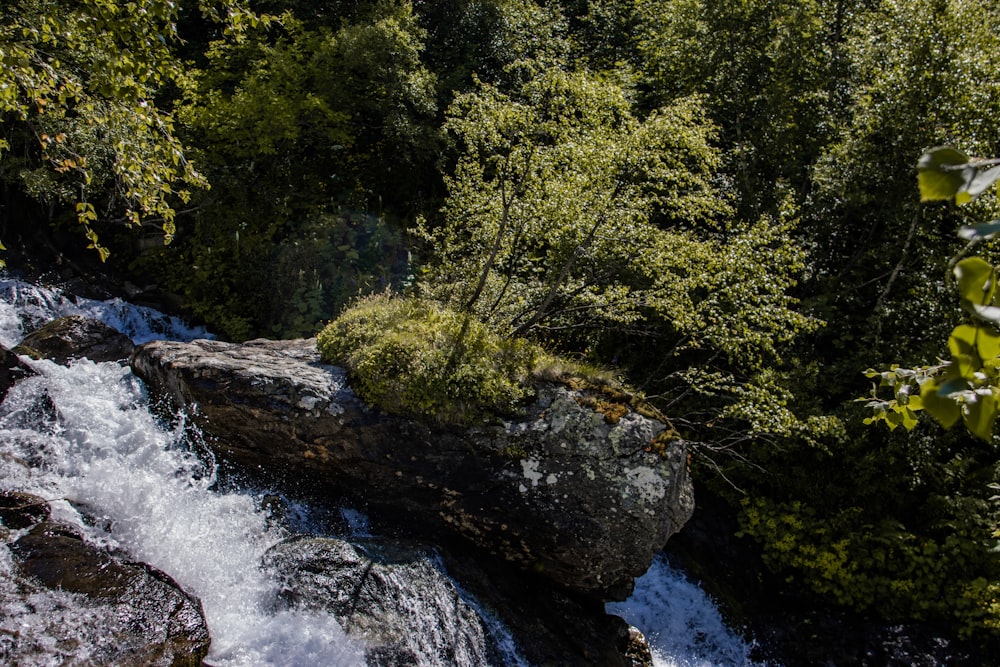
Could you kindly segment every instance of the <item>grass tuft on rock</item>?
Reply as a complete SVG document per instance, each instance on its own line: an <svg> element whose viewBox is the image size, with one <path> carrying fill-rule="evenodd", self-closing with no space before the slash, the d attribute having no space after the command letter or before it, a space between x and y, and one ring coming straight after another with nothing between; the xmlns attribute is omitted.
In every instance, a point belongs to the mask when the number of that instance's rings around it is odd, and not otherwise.
<svg viewBox="0 0 1000 667"><path fill-rule="evenodd" d="M522 339L503 338L469 316L445 309L430 301L380 294L363 298L323 329L318 336L318 347L324 360L344 366L350 374L354 390L365 401L391 413L424 418L447 424L467 424L498 416L515 414L524 401L535 396L531 375L541 349Z"/></svg>
<svg viewBox="0 0 1000 667"><path fill-rule="evenodd" d="M639 395L621 384L611 371L555 355L526 340L501 336L480 321L427 300L384 293L361 298L319 333L316 341L323 360L346 367L356 393L368 403L389 413L431 420L438 423L463 425L516 415L525 402L535 397L537 383L560 383L581 394L577 402L602 414L610 425L617 422L631 408L651 417L666 420Z"/></svg>

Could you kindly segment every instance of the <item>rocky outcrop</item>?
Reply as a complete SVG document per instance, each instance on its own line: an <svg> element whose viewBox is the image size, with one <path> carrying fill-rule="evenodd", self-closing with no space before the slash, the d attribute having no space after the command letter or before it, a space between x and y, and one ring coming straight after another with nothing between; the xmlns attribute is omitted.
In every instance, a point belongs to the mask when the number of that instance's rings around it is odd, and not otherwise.
<svg viewBox="0 0 1000 667"><path fill-rule="evenodd" d="M664 439L665 425L630 410L618 410L613 419L594 408L594 397L559 384L544 385L519 419L460 429L440 427L380 413L363 404L352 392L343 369L321 363L313 340L249 342L241 345L203 340L190 343L156 342L138 347L132 359L133 371L178 405L197 406L193 417L206 432L218 437L214 446L226 456L251 466L311 473L376 514L389 515L411 526L445 527L488 554L541 574L565 588L603 598L622 599L631 591L633 578L647 570L654 556L691 515L693 500L683 442Z"/></svg>
<svg viewBox="0 0 1000 667"><path fill-rule="evenodd" d="M73 527L48 520L49 509L44 500L24 493L0 493L0 660L4 664L112 664L125 666L156 665L180 667L200 665L209 648L209 635L200 602L180 589L167 575L147 565L123 559L85 541Z"/></svg>
<svg viewBox="0 0 1000 667"><path fill-rule="evenodd" d="M73 359L86 358L94 362L121 361L128 360L134 348L130 338L116 329L96 319L73 315L54 320L25 336L14 350L17 354L22 354L38 359L45 358L64 364Z"/></svg>

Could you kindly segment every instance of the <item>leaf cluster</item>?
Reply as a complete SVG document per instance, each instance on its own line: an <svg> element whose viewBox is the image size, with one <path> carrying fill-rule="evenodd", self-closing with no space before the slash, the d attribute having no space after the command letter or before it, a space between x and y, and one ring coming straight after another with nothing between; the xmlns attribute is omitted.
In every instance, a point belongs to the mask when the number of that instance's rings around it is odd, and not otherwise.
<svg viewBox="0 0 1000 667"><path fill-rule="evenodd" d="M1000 409L998 402L1000 395L1000 334L996 328L1000 321L1000 299L997 292L997 268L980 257L965 257L954 261L953 276L961 306L971 318L970 322L955 326L948 340L949 359L936 367L911 370L894 368L887 372L868 371L868 377L882 377L881 386L895 387L895 398L887 402L876 400L868 405L876 410L875 415L865 422L884 420L893 428L900 424L909 430L916 426L915 412L924 409L947 429L961 420L974 435L988 442L992 441L994 428ZM950 200L960 205L969 203L1000 181L1000 168L991 160L973 160L959 150L949 147L938 147L925 152L917 163L918 183L922 201ZM959 237L969 241L966 251L977 243L991 239L1000 227L1000 220L960 228ZM909 396L915 386L920 395Z"/></svg>
<svg viewBox="0 0 1000 667"><path fill-rule="evenodd" d="M49 203L75 206L77 223L103 260L109 251L99 243L95 223L112 221L137 226L147 219L161 225L166 242L173 238L175 207L188 201L191 188L206 188L208 182L193 166L176 134L172 114L156 103L159 91L182 76L183 68L171 49L179 37L176 26L179 10L177 3L161 0L121 3L99 0L64 2L56 0L13 0L0 10L0 120L6 136L0 139L0 165L10 162L11 154L24 157L14 169L0 171L4 180L22 184L31 195ZM258 19L237 0L199 3L203 11L217 17L225 14L226 31L234 35Z"/></svg>

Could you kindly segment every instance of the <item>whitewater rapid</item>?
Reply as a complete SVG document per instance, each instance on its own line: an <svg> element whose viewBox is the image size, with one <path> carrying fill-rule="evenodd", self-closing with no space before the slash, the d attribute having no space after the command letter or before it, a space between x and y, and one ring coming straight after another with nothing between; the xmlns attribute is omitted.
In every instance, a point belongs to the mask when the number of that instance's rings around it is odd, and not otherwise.
<svg viewBox="0 0 1000 667"><path fill-rule="evenodd" d="M133 558L160 568L202 602L213 641L207 663L219 667L363 665L364 645L346 635L333 615L276 609L273 603L279 583L260 564L266 550L289 536L290 529L275 522L257 494L218 490L215 464L179 414L169 423L151 413L145 386L123 365L80 360L65 368L48 361L27 361L38 374L15 385L0 408L0 489L31 492L51 501L55 518L77 525L89 541L124 550ZM725 624L710 598L662 559L658 559L627 602L607 606L644 632L653 648L656 667L717 667L751 664L748 645ZM187 340L209 334L151 309L138 308L120 300L98 301L69 299L57 291L10 279L0 279L0 343L9 348L36 325L62 315L80 314L101 319L131 336L138 343L160 338ZM62 624L76 623L65 599L54 592L50 599L36 600L33 608L0 610L0 632L12 632L58 610ZM9 567L9 551L0 544L0 586ZM86 642L72 660L86 663ZM308 508L301 509L302 523L309 524ZM365 531L362 518L347 514Z"/></svg>

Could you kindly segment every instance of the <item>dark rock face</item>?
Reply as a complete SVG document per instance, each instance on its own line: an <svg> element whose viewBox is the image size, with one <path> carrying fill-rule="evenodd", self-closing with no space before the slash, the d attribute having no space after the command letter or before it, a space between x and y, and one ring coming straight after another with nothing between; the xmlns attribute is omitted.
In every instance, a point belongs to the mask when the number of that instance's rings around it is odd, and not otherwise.
<svg viewBox="0 0 1000 667"><path fill-rule="evenodd" d="M135 348L128 336L100 321L80 316L67 316L51 322L24 337L14 351L37 359L45 358L64 364L73 359L87 358L94 362L117 361L127 360Z"/></svg>
<svg viewBox="0 0 1000 667"><path fill-rule="evenodd" d="M312 473L372 511L436 529L445 527L485 553L542 575L568 589L603 598L623 599L631 590L633 578L644 572L668 538L679 530L693 511L693 495L686 468L687 449L681 441L655 447L652 442L665 425L630 411L611 425L602 414L585 405L586 397L561 385L544 386L519 420L464 429L447 429L382 414L366 407L350 390L344 370L320 363L314 340L257 341L239 345L210 341L186 343L156 342L139 347L131 360L134 372L180 405L197 405L195 418L205 431L218 437L217 447L228 457L245 464Z"/></svg>
<svg viewBox="0 0 1000 667"><path fill-rule="evenodd" d="M503 664L498 658L496 645L481 617L434 563L435 556L430 550L374 539L352 543L331 538L302 538L287 541L273 547L265 556L264 565L275 570L283 584L281 604L312 610L323 610L334 614L347 633L365 641L367 664L371 667L410 667L452 664L463 665Z"/></svg>
<svg viewBox="0 0 1000 667"><path fill-rule="evenodd" d="M0 524L12 530L18 530L31 527L47 519L51 511L48 503L36 496L27 493L6 491L8 492L0 492Z"/></svg>
<svg viewBox="0 0 1000 667"><path fill-rule="evenodd" d="M34 373L28 366L21 362L17 355L0 346L0 402L5 398L10 387L19 380L34 374Z"/></svg>
<svg viewBox="0 0 1000 667"><path fill-rule="evenodd" d="M622 618L605 613L603 603L588 596L577 595L532 572L517 571L512 565L500 561L463 557L441 551L448 573L461 582L462 588L483 601L510 632L526 664L541 667L635 667L633 656L642 650L625 639L629 626Z"/></svg>
<svg viewBox="0 0 1000 667"><path fill-rule="evenodd" d="M47 520L43 500L24 494L4 494L3 522L7 528L34 526L11 542L16 533L0 534L0 641L0 660L5 664L111 664L128 666L153 665L200 665L209 648L210 639L200 602L183 591L168 576L146 564L131 562L85 542L73 528Z"/></svg>

